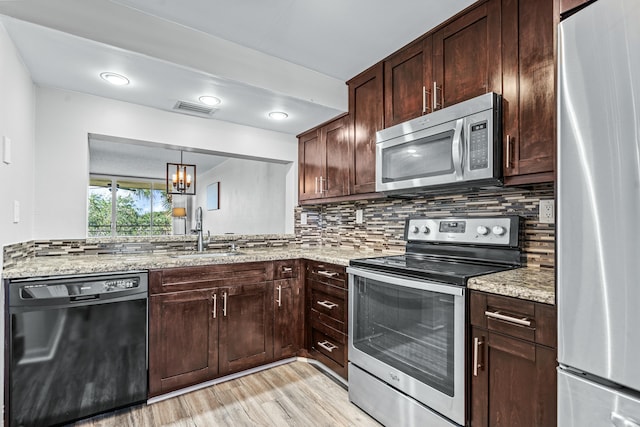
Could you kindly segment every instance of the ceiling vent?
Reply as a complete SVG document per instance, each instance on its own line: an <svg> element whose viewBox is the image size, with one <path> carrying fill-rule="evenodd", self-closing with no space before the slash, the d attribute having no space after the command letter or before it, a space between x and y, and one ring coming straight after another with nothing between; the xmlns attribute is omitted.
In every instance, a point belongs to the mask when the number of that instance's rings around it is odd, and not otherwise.
<svg viewBox="0 0 640 427"><path fill-rule="evenodd" d="M208 106L200 104L183 101L178 101L173 108L173 110L181 113L203 117L209 117L213 115L218 109Z"/></svg>

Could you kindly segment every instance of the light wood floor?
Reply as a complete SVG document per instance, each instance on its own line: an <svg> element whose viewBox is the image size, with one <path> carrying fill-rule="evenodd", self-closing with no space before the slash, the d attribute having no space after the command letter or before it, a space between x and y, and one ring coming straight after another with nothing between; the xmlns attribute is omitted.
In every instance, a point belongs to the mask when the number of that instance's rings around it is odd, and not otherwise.
<svg viewBox="0 0 640 427"><path fill-rule="evenodd" d="M154 427L158 426L193 427L216 426L374 426L381 426L349 401L347 391L313 366L304 362L293 362L150 405L141 405L112 414L95 417L73 426L78 427L104 427L117 426Z"/></svg>

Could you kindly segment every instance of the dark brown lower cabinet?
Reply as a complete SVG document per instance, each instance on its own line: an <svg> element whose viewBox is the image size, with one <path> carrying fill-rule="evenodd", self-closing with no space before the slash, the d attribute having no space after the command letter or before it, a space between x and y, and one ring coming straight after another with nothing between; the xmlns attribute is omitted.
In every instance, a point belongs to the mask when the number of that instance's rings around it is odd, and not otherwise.
<svg viewBox="0 0 640 427"><path fill-rule="evenodd" d="M218 373L218 328L217 320L213 315L213 302L217 290L208 289L206 290L190 291L150 296L149 355L149 395L153 396L214 378Z"/></svg>
<svg viewBox="0 0 640 427"><path fill-rule="evenodd" d="M348 354L347 349L348 337L347 332L348 300L347 277L345 267L337 265L312 261L307 261L306 272L306 319L307 329L306 346L311 356L319 361L346 379L348 375Z"/></svg>
<svg viewBox="0 0 640 427"><path fill-rule="evenodd" d="M551 427L556 425L556 369L555 328L555 310L553 306L503 297L471 292L471 383L471 427ZM491 317L496 313L504 317Z"/></svg>
<svg viewBox="0 0 640 427"><path fill-rule="evenodd" d="M247 369L273 361L273 306L272 291L273 281L254 283L242 284L222 289L223 296L219 326L219 340L218 344L219 362L219 373L223 375Z"/></svg>
<svg viewBox="0 0 640 427"><path fill-rule="evenodd" d="M292 357L304 346L304 315L303 304L304 300L300 264L300 260L274 261L274 284L273 288L274 314L274 360Z"/></svg>
<svg viewBox="0 0 640 427"><path fill-rule="evenodd" d="M152 397L229 374L266 364L275 360L294 356L303 345L304 323L302 285L299 260L217 265L197 267L182 267L150 271L149 394Z"/></svg>

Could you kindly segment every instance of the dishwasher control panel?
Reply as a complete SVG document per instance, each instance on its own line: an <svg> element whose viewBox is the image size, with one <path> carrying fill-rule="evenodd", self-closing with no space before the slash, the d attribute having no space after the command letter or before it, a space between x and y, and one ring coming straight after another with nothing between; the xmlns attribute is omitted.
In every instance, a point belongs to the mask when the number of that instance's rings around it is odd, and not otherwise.
<svg viewBox="0 0 640 427"><path fill-rule="evenodd" d="M128 273L101 275L75 276L24 279L12 280L10 284L10 305L19 305L42 302L55 299L66 299L72 301L78 301L90 299L106 299L144 292L148 291L148 281L147 272L142 273Z"/></svg>

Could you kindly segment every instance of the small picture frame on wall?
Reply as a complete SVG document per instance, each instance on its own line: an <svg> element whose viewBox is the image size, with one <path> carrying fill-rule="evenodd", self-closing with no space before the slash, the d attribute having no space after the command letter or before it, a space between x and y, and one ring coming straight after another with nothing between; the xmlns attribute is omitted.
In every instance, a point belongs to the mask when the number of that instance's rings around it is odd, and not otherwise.
<svg viewBox="0 0 640 427"><path fill-rule="evenodd" d="M220 186L220 182L215 182L208 185L207 188L207 210L219 210L220 192L219 193Z"/></svg>

